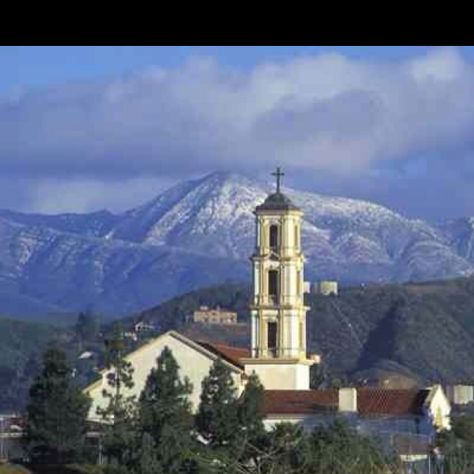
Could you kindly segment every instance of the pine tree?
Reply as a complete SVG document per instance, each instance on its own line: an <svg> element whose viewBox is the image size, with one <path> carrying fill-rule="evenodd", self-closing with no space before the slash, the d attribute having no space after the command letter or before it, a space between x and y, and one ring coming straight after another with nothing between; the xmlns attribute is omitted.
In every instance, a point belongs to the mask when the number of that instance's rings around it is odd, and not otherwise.
<svg viewBox="0 0 474 474"><path fill-rule="evenodd" d="M161 463L158 460L156 452L156 444L150 434L145 432L142 437L141 442L139 458L138 465L140 474L159 474L164 473Z"/></svg>
<svg viewBox="0 0 474 474"><path fill-rule="evenodd" d="M99 333L99 322L97 317L91 312L87 311L88 312L80 312L75 326L76 335L78 339L81 343L95 340Z"/></svg>
<svg viewBox="0 0 474 474"><path fill-rule="evenodd" d="M331 472L329 471L309 471L306 469L308 456L308 440L302 426L295 424L282 422L277 424L268 435L268 443L259 462L259 468L261 472L270 472L276 474L300 473L309 472Z"/></svg>
<svg viewBox="0 0 474 474"><path fill-rule="evenodd" d="M106 365L110 370L106 377L111 390L103 389L103 397L109 401L105 408L98 407L97 412L107 422L104 435L103 444L104 453L112 465L125 466L131 466L136 460L138 443L137 436L136 418L137 410L135 395L126 395L125 391L130 391L134 387L133 376L134 369L130 362L124 358L124 343L120 329L116 328L113 337L106 341Z"/></svg>
<svg viewBox="0 0 474 474"><path fill-rule="evenodd" d="M43 367L41 372L34 381L29 392L29 402L27 406L27 414L25 442L28 448L33 449L52 461L60 463L78 458L81 454L86 428L86 419L91 402L90 398L81 392L73 383L72 370L68 363L64 352L56 348L48 348L43 356Z"/></svg>
<svg viewBox="0 0 474 474"><path fill-rule="evenodd" d="M263 400L264 388L260 381L259 377L253 372L249 377L238 403L238 417L241 428L251 437L259 436L264 430L263 419L264 417L263 408L264 398Z"/></svg>
<svg viewBox="0 0 474 474"><path fill-rule="evenodd" d="M192 393L192 386L186 376L182 382L179 377L179 366L167 345L157 359L157 366L150 372L139 400L139 410L140 428L143 433L148 433L156 446L155 453L163 471L169 474L187 472L192 472L194 464L189 457L192 442L191 433L193 425L193 420L191 412L191 405L187 397Z"/></svg>
<svg viewBox="0 0 474 474"><path fill-rule="evenodd" d="M264 388L257 375L253 373L249 377L244 390L238 402L238 420L240 429L239 444L242 453L241 458L246 459L257 457L260 450L265 442L265 438L266 434L263 422L264 415L263 408L264 398L263 400Z"/></svg>
<svg viewBox="0 0 474 474"><path fill-rule="evenodd" d="M199 408L196 417L196 425L200 433L209 443L212 448L231 447L235 441L239 433L239 424L236 394L236 390L230 371L220 358L213 363L208 376L203 379Z"/></svg>

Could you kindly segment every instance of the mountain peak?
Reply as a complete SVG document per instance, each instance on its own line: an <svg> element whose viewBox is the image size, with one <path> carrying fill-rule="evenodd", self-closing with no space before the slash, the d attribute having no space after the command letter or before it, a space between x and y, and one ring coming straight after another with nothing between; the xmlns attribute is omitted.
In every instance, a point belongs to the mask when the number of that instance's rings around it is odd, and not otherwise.
<svg viewBox="0 0 474 474"><path fill-rule="evenodd" d="M169 297L206 281L238 278L237 269L248 268L247 258L253 252L255 228L254 210L274 191L274 184L229 171L217 171L197 179L179 183L142 205L119 215L103 213L51 216L0 213L6 222L0 222L0 280L10 281L16 275L12 288L23 287L33 281L31 295L48 293L50 286L42 275L60 272L72 282L90 281L84 290L93 299L103 298L107 305L120 301L120 290L115 284L118 277L135 288L137 298L156 296L157 287L165 288ZM371 202L299 191L286 187L282 190L304 213L302 236L305 255L309 261L305 271L309 280L319 278L337 279L346 282L444 278L469 273L474 270L474 230L465 224L448 229L434 227L423 221L408 219L389 209ZM65 287L63 296L75 293L76 287ZM212 267L204 268L202 262L212 260ZM7 224L12 222L21 223L21 228ZM158 264L160 274L151 272ZM216 259L222 263L218 273Z"/></svg>

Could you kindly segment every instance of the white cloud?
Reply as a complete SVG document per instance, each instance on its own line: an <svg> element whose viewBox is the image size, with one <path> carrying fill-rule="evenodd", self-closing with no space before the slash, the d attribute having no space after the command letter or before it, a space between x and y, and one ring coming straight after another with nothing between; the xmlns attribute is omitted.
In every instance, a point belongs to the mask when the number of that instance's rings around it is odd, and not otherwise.
<svg viewBox="0 0 474 474"><path fill-rule="evenodd" d="M0 173L23 177L37 176L43 183L53 178L65 183L71 180L78 184L76 204L85 209L102 198L102 185L90 185L88 196L79 190L88 188L84 183L140 179L192 173L218 168L253 168L273 165L277 160L280 165L344 175L369 170L388 160L404 160L419 153L426 155L434 152L455 159L450 149L471 146L474 127L474 91L473 68L454 48L442 48L401 63L375 63L347 58L339 54L321 54L278 63L264 63L247 72L225 69L209 58L194 58L178 68L168 70L157 68L107 81L70 84L32 93L22 93L0 103ZM40 208L51 209L38 185L37 199L43 198Z"/></svg>
<svg viewBox="0 0 474 474"><path fill-rule="evenodd" d="M66 181L57 179L43 179L30 184L30 199L33 204L29 210L33 212L52 214L68 212L90 212L102 209L118 211L142 204L146 201L151 199L170 185L170 181L157 178L137 178L118 182L114 181L102 181L90 179L74 179Z"/></svg>

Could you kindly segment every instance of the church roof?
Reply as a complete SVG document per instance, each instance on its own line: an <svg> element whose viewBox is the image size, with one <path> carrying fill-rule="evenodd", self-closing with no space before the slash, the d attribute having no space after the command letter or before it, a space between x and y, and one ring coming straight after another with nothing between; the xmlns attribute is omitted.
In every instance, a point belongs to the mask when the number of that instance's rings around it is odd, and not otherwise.
<svg viewBox="0 0 474 474"><path fill-rule="evenodd" d="M429 392L428 390L396 390L366 387L357 389L357 405L359 416L375 416L384 415L397 416L422 414L422 409ZM264 390L264 413L269 414L314 414L334 411L338 411L338 389L329 389L325 390Z"/></svg>
<svg viewBox="0 0 474 474"><path fill-rule="evenodd" d="M299 208L293 204L287 196L279 191L269 195L265 200L264 203L256 207L256 211L267 210L299 210Z"/></svg>
<svg viewBox="0 0 474 474"><path fill-rule="evenodd" d="M328 411L337 410L338 402L338 390L329 390L264 390L264 402L263 407L265 414L312 414L323 411Z"/></svg>
<svg viewBox="0 0 474 474"><path fill-rule="evenodd" d="M242 358L250 357L250 352L247 348L231 346L223 344L219 344L201 341L194 341L202 347L225 360L230 363L242 369L245 368L244 367L240 360Z"/></svg>
<svg viewBox="0 0 474 474"><path fill-rule="evenodd" d="M422 414L422 408L429 392L428 390L392 389L370 388L357 388L358 402L358 409L360 413L367 416L381 414L399 415L410 414Z"/></svg>

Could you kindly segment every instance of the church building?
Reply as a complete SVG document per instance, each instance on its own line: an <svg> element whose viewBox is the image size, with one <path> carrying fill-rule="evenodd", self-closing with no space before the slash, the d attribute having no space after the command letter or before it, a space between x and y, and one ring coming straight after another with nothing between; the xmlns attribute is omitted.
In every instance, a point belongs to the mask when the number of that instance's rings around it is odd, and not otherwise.
<svg viewBox="0 0 474 474"><path fill-rule="evenodd" d="M420 390L391 390L375 388L350 388L319 390L310 390L310 366L319 362L319 355L308 355L306 344L306 315L309 308L304 303L304 256L301 241L301 233L303 212L281 192L281 170L276 168L276 191L255 208L255 249L252 256L253 292L250 310L250 340L247 348L238 348L221 344L192 340L175 331L170 331L146 343L126 357L134 367L134 386L131 393L139 395L143 388L147 377L164 347L168 346L179 364L182 377L187 376L193 385L193 392L190 398L194 411L198 406L202 381L217 358L221 358L230 370L239 394L243 391L248 376L255 371L265 388L265 425L269 428L282 421L289 421L301 424L309 429L316 424L333 420L337 416L345 416L361 430L389 431L398 426L402 433L431 437L439 429L449 428L450 405L441 387L436 386ZM107 370L103 370L99 380L84 390L94 400L88 417L98 422L97 407L108 403L101 393L107 386Z"/></svg>

